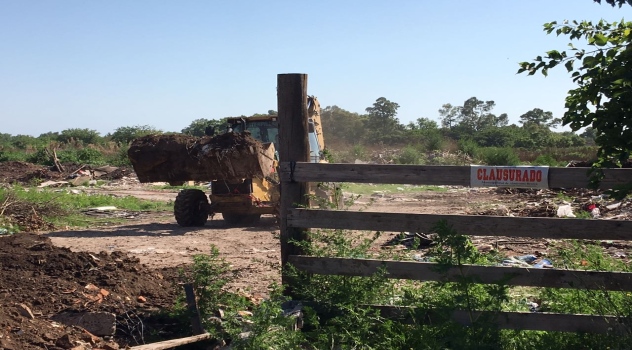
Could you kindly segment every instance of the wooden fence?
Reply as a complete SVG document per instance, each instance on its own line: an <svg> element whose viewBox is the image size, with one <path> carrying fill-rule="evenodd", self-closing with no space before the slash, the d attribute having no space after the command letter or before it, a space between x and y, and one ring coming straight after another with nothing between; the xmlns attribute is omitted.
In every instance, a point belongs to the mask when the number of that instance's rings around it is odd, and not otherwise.
<svg viewBox="0 0 632 350"><path fill-rule="evenodd" d="M281 255L283 265L289 263L304 272L327 275L370 276L385 268L388 278L430 281L455 281L464 276L476 276L478 281L485 284L501 283L511 286L594 289L617 291L632 291L632 273L554 269L539 269L469 265L438 274L435 263L318 257L307 256L288 241L305 239L309 228L410 232L430 232L430 228L439 220L445 220L461 233L475 235L481 232L486 236L499 236L565 239L632 240L632 221L614 220L587 220L575 219L421 214L414 214L301 209L306 203L307 182L349 182L383 184L454 185L470 186L470 166L427 166L348 164L317 164L308 162L307 127L307 76L303 74L280 74L278 78L278 106L281 143L279 147L281 186ZM497 326L502 329L513 329L603 333L628 325L630 320L613 316L515 312L497 312ZM548 186L552 188L585 188L588 183L588 168L549 168ZM632 181L632 169L607 169L601 188L609 188ZM470 323L470 315L465 311L456 310L452 316L453 320L465 325ZM393 306L379 306L384 315L400 315L407 310Z"/></svg>

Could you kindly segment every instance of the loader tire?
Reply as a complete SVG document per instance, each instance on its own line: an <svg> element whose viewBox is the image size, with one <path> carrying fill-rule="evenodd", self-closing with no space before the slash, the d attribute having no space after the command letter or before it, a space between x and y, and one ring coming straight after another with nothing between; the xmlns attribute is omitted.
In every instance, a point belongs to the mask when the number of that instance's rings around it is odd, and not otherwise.
<svg viewBox="0 0 632 350"><path fill-rule="evenodd" d="M222 216L225 222L230 225L252 225L258 223L260 219L261 215L259 214L242 214L222 213Z"/></svg>
<svg viewBox="0 0 632 350"><path fill-rule="evenodd" d="M208 208L209 206L207 197L203 191L195 189L184 189L176 197L174 205L174 214L177 222L180 226L187 227L195 227L204 226L208 219L209 213Z"/></svg>

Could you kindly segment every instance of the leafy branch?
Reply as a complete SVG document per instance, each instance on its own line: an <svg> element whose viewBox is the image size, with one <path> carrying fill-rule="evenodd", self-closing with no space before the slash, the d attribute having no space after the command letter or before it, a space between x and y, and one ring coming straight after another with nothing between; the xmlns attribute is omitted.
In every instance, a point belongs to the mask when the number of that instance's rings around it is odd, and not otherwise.
<svg viewBox="0 0 632 350"><path fill-rule="evenodd" d="M574 131L590 126L596 131L595 143L599 146L597 167L618 166L629 159L632 148L632 22L608 22L601 20L595 24L589 21L565 21L560 25L556 21L544 24L544 30L547 34L566 35L571 40L584 40L588 47L593 47L589 51L575 47L572 42L568 44L570 51L549 50L544 57L538 56L531 62L521 62L517 74L526 73L533 76L538 71L546 76L549 69L563 64L578 87L569 91L565 103L567 110L562 119L563 125L568 125Z"/></svg>

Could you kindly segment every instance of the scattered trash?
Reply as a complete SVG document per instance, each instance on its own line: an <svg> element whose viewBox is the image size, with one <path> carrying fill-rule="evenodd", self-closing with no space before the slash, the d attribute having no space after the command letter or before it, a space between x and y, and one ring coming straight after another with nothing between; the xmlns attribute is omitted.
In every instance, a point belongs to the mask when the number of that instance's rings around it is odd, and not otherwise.
<svg viewBox="0 0 632 350"><path fill-rule="evenodd" d="M37 188L54 187L66 186L70 185L70 183L66 181L45 181L36 187L39 187Z"/></svg>
<svg viewBox="0 0 632 350"><path fill-rule="evenodd" d="M621 202L617 202L619 203L616 203L609 205L606 206L606 209L611 210L617 209L617 208L621 207L622 203Z"/></svg>
<svg viewBox="0 0 632 350"><path fill-rule="evenodd" d="M569 217L574 218L577 216L573 213L571 206L567 204L563 205L560 205L558 208L557 212L557 216L561 218L565 217Z"/></svg>
<svg viewBox="0 0 632 350"><path fill-rule="evenodd" d="M434 235L432 234L428 235L423 233L413 232L403 232L392 239L385 243L386 246L391 246L402 245L409 249L413 249L426 248L434 245Z"/></svg>
<svg viewBox="0 0 632 350"><path fill-rule="evenodd" d="M427 256L423 256L420 254L416 254L412 256L413 260L420 262L432 262L433 259L432 258Z"/></svg>
<svg viewBox="0 0 632 350"><path fill-rule="evenodd" d="M95 211L109 211L118 210L118 208L114 206L102 206L100 207L95 207L86 209L86 210Z"/></svg>
<svg viewBox="0 0 632 350"><path fill-rule="evenodd" d="M615 252L614 255L615 258L622 258L622 259L627 257L627 255L623 252Z"/></svg>
<svg viewBox="0 0 632 350"><path fill-rule="evenodd" d="M0 228L0 235L6 235L10 234L9 230L5 228Z"/></svg>
<svg viewBox="0 0 632 350"><path fill-rule="evenodd" d="M526 303L529 307L529 310L532 312L538 312L539 310L539 304L535 302L529 301L527 299Z"/></svg>
<svg viewBox="0 0 632 350"><path fill-rule="evenodd" d="M546 259L541 259L540 261L536 261L539 259L534 255L526 255L522 256L511 256L503 259L500 265L507 267L519 267L542 268L553 268L553 264L550 260Z"/></svg>
<svg viewBox="0 0 632 350"><path fill-rule="evenodd" d="M535 268L553 268L553 264L550 260L546 259L542 259L537 263L532 266Z"/></svg>
<svg viewBox="0 0 632 350"><path fill-rule="evenodd" d="M600 210L597 204L593 203L588 203L590 204L586 204L583 208L585 211L590 212L592 218L596 218L600 217Z"/></svg>

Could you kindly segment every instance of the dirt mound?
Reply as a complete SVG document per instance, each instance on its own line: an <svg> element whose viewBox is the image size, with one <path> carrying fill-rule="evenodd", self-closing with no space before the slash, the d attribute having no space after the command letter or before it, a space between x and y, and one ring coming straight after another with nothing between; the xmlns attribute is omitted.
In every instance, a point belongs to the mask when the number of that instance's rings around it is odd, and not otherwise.
<svg viewBox="0 0 632 350"><path fill-rule="evenodd" d="M155 330L144 319L148 312L171 306L175 299L177 290L173 283L173 278L167 279L159 272L150 270L139 264L139 260L120 252L92 254L84 252L73 253L70 249L54 247L48 238L31 234L18 234L11 236L0 236L0 348L12 349L70 348L82 343L92 343L92 347L103 347L104 338L92 337L83 329L54 322L71 317L105 317L114 314L116 329L113 339L123 346L140 343ZM174 275L165 270L165 274Z"/></svg>
<svg viewBox="0 0 632 350"><path fill-rule="evenodd" d="M264 145L246 133L227 133L212 137L207 136L200 138L181 134L159 135L148 135L135 140L131 144L127 153L138 177L141 182L151 182L164 181L173 183L192 180L197 181L209 181L219 179L240 179L267 176L271 170L274 158L274 148L269 144Z"/></svg>
<svg viewBox="0 0 632 350"><path fill-rule="evenodd" d="M0 162L0 183L11 183L28 184L34 179L57 180L63 179L67 175L51 170L47 167L30 163L17 161L9 161L7 162Z"/></svg>

